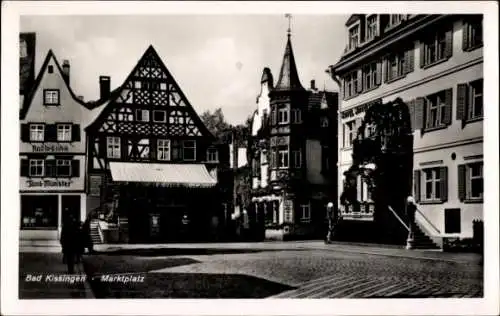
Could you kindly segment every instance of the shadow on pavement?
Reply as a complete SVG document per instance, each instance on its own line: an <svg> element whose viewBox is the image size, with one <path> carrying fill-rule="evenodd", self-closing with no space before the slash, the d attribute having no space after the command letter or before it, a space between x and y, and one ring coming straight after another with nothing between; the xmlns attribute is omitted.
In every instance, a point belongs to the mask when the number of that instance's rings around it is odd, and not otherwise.
<svg viewBox="0 0 500 316"><path fill-rule="evenodd" d="M282 284L251 276L235 274L173 273L143 273L144 278L143 282L137 282L125 284L118 282L104 282L100 280L102 276L97 276L91 281L93 290L96 298L208 298L265 298L294 288Z"/></svg>
<svg viewBox="0 0 500 316"><path fill-rule="evenodd" d="M206 255L229 254L234 254L255 253L265 251L272 251L277 249L264 250L260 249L229 249L207 248L138 248L136 249L121 249L104 252L95 252L98 254L105 254L109 256L122 256L126 255L133 256L139 256L152 257L167 256L190 255Z"/></svg>

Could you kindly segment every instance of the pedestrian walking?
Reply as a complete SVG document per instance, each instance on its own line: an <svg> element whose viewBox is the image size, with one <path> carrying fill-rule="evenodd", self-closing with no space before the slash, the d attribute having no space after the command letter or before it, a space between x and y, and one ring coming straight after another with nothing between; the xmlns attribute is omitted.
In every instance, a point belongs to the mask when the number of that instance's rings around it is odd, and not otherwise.
<svg viewBox="0 0 500 316"><path fill-rule="evenodd" d="M68 273L74 273L74 266L76 258L78 251L78 239L79 232L78 225L74 218L71 216L66 219L61 231L61 236L60 241L62 248L63 256L63 260L66 264L68 269Z"/></svg>

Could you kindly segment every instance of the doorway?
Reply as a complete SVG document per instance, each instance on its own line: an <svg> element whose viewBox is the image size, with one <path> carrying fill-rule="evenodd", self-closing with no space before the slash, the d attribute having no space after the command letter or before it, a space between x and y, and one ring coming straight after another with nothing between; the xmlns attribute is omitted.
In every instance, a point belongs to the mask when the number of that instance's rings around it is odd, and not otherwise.
<svg viewBox="0 0 500 316"><path fill-rule="evenodd" d="M80 195L64 195L63 194L61 204L62 202L62 219L63 223L64 223L72 217L73 219L78 221L79 223L81 220L81 202Z"/></svg>

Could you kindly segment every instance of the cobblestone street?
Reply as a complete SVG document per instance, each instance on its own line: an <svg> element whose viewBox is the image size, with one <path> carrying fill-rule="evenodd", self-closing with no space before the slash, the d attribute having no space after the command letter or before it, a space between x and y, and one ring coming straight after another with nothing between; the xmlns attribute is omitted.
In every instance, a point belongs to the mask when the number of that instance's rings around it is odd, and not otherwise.
<svg viewBox="0 0 500 316"><path fill-rule="evenodd" d="M151 279L151 283L129 286L126 290L109 284L104 285L109 288L102 292L107 297L162 297L179 297L178 291L182 290L182 297L226 297L218 291L225 286L230 286L233 290L227 297L246 298L262 297L279 298L360 298L397 297L414 298L437 297L483 297L482 258L475 254L455 254L435 252L410 251L394 248L383 248L375 246L321 245L318 241L304 243L272 243L207 245L171 245L153 250L123 249L92 257L88 257L86 261L89 266L94 265L99 256L104 256L109 265L105 270L95 269L95 280L99 279L99 273L135 273L146 272L146 280ZM199 281L177 290L172 284L190 277ZM127 266L114 266L110 258L127 260ZM237 288L244 288L244 293L238 294ZM251 286L258 290L258 295L252 292ZM131 271L132 262L138 262ZM155 260L154 268L148 264ZM249 277L253 285L247 284ZM104 284L97 284L98 289Z"/></svg>

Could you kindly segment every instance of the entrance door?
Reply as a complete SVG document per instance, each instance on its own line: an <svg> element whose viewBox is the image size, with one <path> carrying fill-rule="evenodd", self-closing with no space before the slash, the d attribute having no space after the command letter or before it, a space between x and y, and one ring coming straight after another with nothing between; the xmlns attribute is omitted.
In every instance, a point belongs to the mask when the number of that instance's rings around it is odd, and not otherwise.
<svg viewBox="0 0 500 316"><path fill-rule="evenodd" d="M70 215L74 220L81 221L81 200L79 195L63 195L62 198L62 217L63 223L70 218Z"/></svg>
<svg viewBox="0 0 500 316"><path fill-rule="evenodd" d="M189 225L189 218L184 218L184 215L187 215L185 206L169 206L163 208L161 212L161 217L160 222L162 234L163 239L167 241L179 241L183 240L187 237Z"/></svg>

